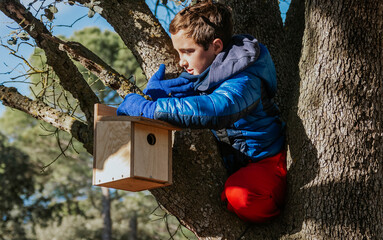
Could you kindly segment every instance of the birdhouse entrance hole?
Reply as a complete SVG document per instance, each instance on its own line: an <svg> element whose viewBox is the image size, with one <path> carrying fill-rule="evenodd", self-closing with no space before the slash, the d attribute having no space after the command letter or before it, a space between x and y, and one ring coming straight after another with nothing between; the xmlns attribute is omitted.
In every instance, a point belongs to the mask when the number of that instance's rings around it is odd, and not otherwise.
<svg viewBox="0 0 383 240"><path fill-rule="evenodd" d="M154 145L156 142L156 138L154 134L150 133L150 135L149 133L147 137L147 141L150 145Z"/></svg>

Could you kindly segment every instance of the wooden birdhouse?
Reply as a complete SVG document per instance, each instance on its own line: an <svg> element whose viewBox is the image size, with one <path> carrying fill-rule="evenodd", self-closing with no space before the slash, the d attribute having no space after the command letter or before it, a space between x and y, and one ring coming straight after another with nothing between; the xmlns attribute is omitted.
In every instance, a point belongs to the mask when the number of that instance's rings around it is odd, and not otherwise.
<svg viewBox="0 0 383 240"><path fill-rule="evenodd" d="M96 104L94 115L94 151L93 174L93 185L124 190L131 191L138 191L151 189L170 185L172 182L172 130L178 130L180 129L165 122L142 117L120 116L116 115L116 108L111 107L101 104Z"/></svg>

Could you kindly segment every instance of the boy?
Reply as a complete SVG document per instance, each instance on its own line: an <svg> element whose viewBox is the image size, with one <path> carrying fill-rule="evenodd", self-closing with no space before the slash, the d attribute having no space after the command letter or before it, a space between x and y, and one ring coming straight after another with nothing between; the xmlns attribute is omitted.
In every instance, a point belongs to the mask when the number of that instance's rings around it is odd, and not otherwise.
<svg viewBox="0 0 383 240"><path fill-rule="evenodd" d="M149 101L136 94L128 94L117 110L118 115L142 116L161 120L187 128L210 128L218 139L224 163L230 175L226 182L221 198L226 201L229 210L236 213L242 220L256 222L265 222L279 214L284 201L286 182L286 161L284 148L284 125L279 118L279 110L272 101L276 91L276 75L273 63L267 49L251 36L247 35L232 36L232 22L230 9L221 3L205 2L188 7L179 12L170 24L170 31L173 44L180 57L180 64L185 70L177 79L163 80L165 68L162 64L159 70L149 81L144 93L150 95L154 101Z"/></svg>

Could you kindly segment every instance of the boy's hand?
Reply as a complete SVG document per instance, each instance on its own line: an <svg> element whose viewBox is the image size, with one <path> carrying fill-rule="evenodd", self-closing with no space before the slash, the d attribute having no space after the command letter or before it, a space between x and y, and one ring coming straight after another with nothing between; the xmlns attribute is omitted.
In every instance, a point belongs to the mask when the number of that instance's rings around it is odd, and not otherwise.
<svg viewBox="0 0 383 240"><path fill-rule="evenodd" d="M131 93L131 94L126 95L126 96L124 100L119 106L117 109L117 115L140 116L141 116L153 119L154 117L154 112L157 105L157 103L152 101L146 100L143 96L136 94Z"/></svg>
<svg viewBox="0 0 383 240"><path fill-rule="evenodd" d="M143 90L144 94L149 95L154 101L159 98L178 97L178 98L192 95L194 92L194 83L189 80L185 78L181 78L181 77L173 79L163 80L165 73L165 65L161 64L158 71L151 77L148 83L146 88Z"/></svg>

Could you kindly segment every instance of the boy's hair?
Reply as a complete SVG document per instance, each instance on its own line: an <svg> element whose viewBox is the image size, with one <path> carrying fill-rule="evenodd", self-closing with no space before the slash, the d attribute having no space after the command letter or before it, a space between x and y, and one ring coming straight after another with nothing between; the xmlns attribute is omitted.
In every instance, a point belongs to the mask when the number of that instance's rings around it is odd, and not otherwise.
<svg viewBox="0 0 383 240"><path fill-rule="evenodd" d="M170 34L176 34L179 30L184 30L188 36L192 38L196 43L203 46L206 51L213 40L219 37L222 41L225 48L230 41L233 34L233 27L231 9L223 4L215 3L211 0L209 1L200 2L190 6L189 6L180 11L174 18L170 24L169 28Z"/></svg>

